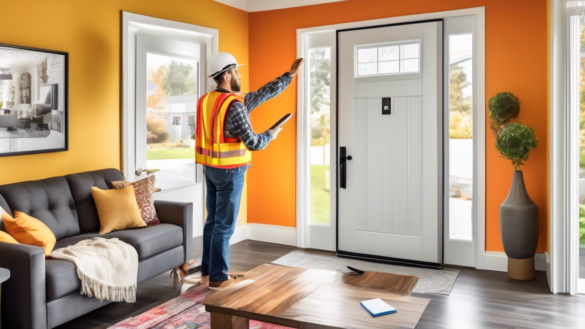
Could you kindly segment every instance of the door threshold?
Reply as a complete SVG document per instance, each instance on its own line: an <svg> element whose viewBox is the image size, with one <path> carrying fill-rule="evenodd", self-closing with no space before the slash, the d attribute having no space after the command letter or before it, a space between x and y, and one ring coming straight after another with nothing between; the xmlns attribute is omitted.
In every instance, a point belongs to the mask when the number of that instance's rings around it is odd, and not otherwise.
<svg viewBox="0 0 585 329"><path fill-rule="evenodd" d="M337 256L342 258L346 258L366 261L385 264L405 266L426 268L431 269L443 269L444 264L440 263L425 262L421 261L410 260L395 258L380 256L369 255L337 250Z"/></svg>

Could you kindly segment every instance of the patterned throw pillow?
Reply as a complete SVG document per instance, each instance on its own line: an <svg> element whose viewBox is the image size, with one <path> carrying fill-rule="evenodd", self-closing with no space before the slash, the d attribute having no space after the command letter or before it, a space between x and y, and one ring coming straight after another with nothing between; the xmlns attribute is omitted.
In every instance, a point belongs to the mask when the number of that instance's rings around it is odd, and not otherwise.
<svg viewBox="0 0 585 329"><path fill-rule="evenodd" d="M154 200L152 192L155 189L154 184L154 176L150 176L132 183L127 181L112 181L111 184L113 188L119 189L123 189L130 185L133 185L137 203L141 212L142 218L147 225L150 226L160 224L159 218L158 218L154 204Z"/></svg>

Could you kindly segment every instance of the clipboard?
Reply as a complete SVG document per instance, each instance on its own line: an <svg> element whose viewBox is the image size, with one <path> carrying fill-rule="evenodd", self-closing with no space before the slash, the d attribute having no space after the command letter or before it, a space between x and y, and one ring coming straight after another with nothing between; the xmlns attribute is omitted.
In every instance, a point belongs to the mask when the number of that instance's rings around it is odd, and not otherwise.
<svg viewBox="0 0 585 329"><path fill-rule="evenodd" d="M278 128L283 126L293 115L293 113L289 113L284 116L278 121L270 128L269 128L270 130Z"/></svg>

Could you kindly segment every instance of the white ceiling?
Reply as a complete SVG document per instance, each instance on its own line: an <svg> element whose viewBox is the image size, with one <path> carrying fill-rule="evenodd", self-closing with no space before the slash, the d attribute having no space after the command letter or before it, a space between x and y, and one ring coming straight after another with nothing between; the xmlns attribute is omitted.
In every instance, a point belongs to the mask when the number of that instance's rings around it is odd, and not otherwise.
<svg viewBox="0 0 585 329"><path fill-rule="evenodd" d="M19 71L25 69L31 69L35 62L39 59L44 55L46 56L46 54L40 52L17 49L14 48L0 47L0 67L7 67L11 69L11 71Z"/></svg>
<svg viewBox="0 0 585 329"><path fill-rule="evenodd" d="M215 1L246 11L251 12L255 12L272 10L295 7L307 6L328 3L334 2L345 1L346 0L215 0Z"/></svg>

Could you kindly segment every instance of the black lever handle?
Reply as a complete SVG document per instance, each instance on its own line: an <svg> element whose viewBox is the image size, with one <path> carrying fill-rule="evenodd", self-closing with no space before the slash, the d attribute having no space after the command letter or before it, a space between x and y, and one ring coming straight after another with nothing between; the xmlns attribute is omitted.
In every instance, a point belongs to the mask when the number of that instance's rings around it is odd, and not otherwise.
<svg viewBox="0 0 585 329"><path fill-rule="evenodd" d="M340 188L346 189L346 160L352 160L350 155L349 158L346 155L346 147L340 147L340 158L339 163L340 177Z"/></svg>

